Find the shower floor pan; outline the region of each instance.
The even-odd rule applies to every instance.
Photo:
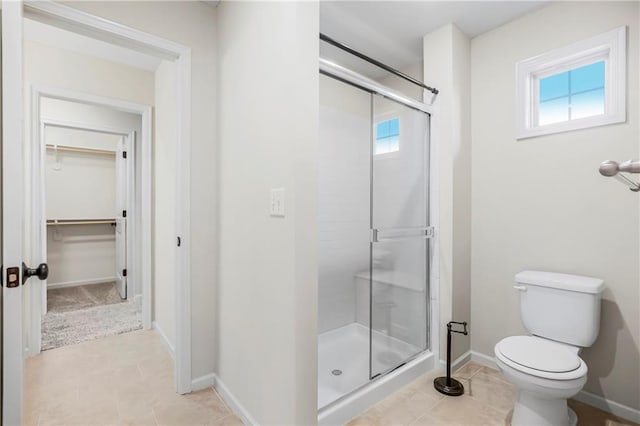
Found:
[[[320,334],[318,340],[319,351],[318,356],[318,405],[320,409],[361,387],[369,382],[369,328],[357,323],[353,323],[348,325]],[[378,332],[373,331],[372,359],[374,372],[383,372],[395,367],[420,352],[420,348]]]

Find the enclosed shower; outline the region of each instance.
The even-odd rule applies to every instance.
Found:
[[[430,308],[429,263],[433,232],[429,217],[430,171],[430,115],[425,104],[402,96],[375,81],[328,61],[321,60],[320,95],[319,195],[318,203],[319,239],[318,406],[321,414],[388,375],[402,370],[407,364],[429,353],[431,337],[429,332]]]

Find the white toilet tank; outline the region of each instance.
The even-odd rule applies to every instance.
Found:
[[[537,271],[523,271],[514,276],[518,285],[514,286],[520,291],[522,321],[527,330],[534,335],[580,347],[589,347],[594,343],[599,333],[601,293],[604,289],[604,281],[600,279],[574,275]]]

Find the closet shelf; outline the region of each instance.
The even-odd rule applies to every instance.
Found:
[[[69,219],[71,220],[47,219],[47,226],[72,225],[87,225],[104,224],[108,224],[115,225],[117,220],[113,219]]]
[[[103,155],[116,155],[116,151],[97,149],[76,147],[63,145],[59,145],[47,144],[46,147],[49,150],[59,151],[74,152],[87,153]]]

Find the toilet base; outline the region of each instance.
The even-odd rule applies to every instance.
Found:
[[[517,400],[514,406],[511,426],[576,426],[577,422],[577,416],[575,412],[567,406],[567,399],[550,399],[542,398],[530,392],[519,390]]]

